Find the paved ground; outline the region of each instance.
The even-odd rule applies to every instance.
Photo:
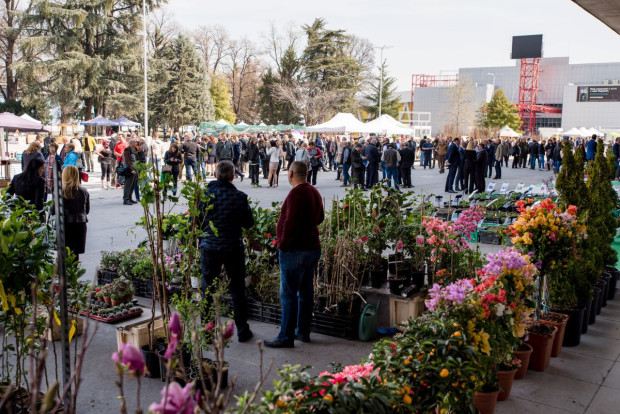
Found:
[[[497,412],[503,414],[528,412],[565,413],[616,413],[620,404],[620,299],[610,303],[578,347],[563,350],[559,358],[555,358],[546,373],[529,372],[525,379],[518,381],[513,389],[513,395],[508,401],[498,404]],[[92,173],[92,180],[87,185],[91,195],[91,211],[88,231],[87,252],[81,257],[89,278],[94,278],[101,250],[123,250],[137,245],[145,234],[134,226],[141,214],[141,206],[123,206],[121,190],[103,191]],[[99,329],[86,357],[80,398],[80,413],[99,413],[116,412],[118,405],[114,368],[109,356],[116,348],[115,328],[107,324],[99,324]],[[354,363],[369,354],[372,344],[345,340],[314,334],[312,344],[301,343],[294,349],[265,351],[266,361],[274,357],[276,368],[286,363],[314,366],[313,373],[328,369],[331,362]],[[258,375],[258,351],[256,345],[233,342],[227,351],[232,373],[238,375],[236,394],[252,388]],[[265,206],[284,199],[290,188],[283,172],[279,187],[252,189],[247,179],[241,183],[235,182],[239,189],[248,193],[251,198]],[[417,165],[412,177],[416,193],[449,195],[443,193],[445,174],[439,174],[437,170],[420,170]],[[512,190],[520,182],[526,185],[539,183],[552,177],[552,173],[518,169],[506,169],[503,180],[497,180],[498,187],[504,182],[509,183]],[[344,190],[333,174],[320,172],[318,178],[318,188],[327,200],[344,195]],[[157,380],[144,380],[142,388],[142,408],[158,399],[162,383]],[[278,327],[262,323],[250,322],[257,339],[269,339],[276,335]],[[135,381],[129,379],[126,386],[130,411],[134,405]],[[482,244],[483,251],[490,251],[497,248]],[[176,210],[183,211],[183,206],[177,206]],[[268,383],[276,376],[273,372]]]

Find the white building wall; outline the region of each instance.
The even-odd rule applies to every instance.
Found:
[[[613,129],[620,128],[620,102],[577,102],[577,85],[568,85],[564,87],[562,125],[564,131],[574,127],[578,128],[582,127],[599,129]],[[596,86],[596,82],[588,85]]]

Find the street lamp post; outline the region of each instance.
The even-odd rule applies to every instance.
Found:
[[[382,114],[382,100],[383,78],[383,50],[387,48],[391,48],[393,46],[384,45],[379,47],[375,47],[376,49],[380,49],[380,80],[379,101],[379,118]]]
[[[143,0],[143,42],[143,63],[144,69],[143,73],[144,79],[144,122],[145,138],[147,143],[150,147],[150,139],[148,125],[148,89],[147,66],[147,17],[146,0]]]

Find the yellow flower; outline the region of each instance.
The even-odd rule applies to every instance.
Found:
[[[445,368],[441,370],[439,375],[441,376],[439,377],[445,378],[449,375],[449,371]]]
[[[323,400],[328,402],[331,403],[333,402],[333,396],[330,394],[326,394],[323,398]]]
[[[282,407],[286,407],[287,405],[287,403],[285,402],[280,398],[279,397],[276,403],[276,406],[282,408]]]
[[[454,332],[451,336],[454,337],[454,336],[459,337],[461,336],[461,332],[459,331]]]
[[[412,402],[412,400],[410,396],[408,395],[404,395],[403,398],[404,403],[407,404],[411,404]]]

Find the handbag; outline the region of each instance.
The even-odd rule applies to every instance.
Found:
[[[89,175],[85,172],[82,171],[80,174],[80,177],[83,182],[88,182],[89,180]]]
[[[117,175],[122,176],[124,177],[129,175],[131,173],[129,168],[127,168],[123,162],[119,162],[118,166],[116,167],[116,171]]]
[[[162,172],[164,173],[168,173],[172,171],[172,166],[167,164],[165,164],[162,168]]]

